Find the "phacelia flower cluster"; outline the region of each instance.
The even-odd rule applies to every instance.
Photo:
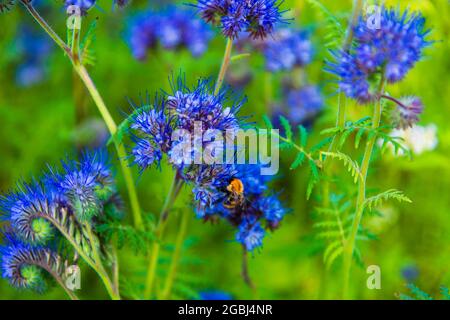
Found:
[[[51,169],[38,180],[34,179],[31,183],[20,183],[16,191],[1,197],[0,202],[2,217],[7,226],[4,232],[5,242],[0,250],[2,275],[14,285],[21,288],[28,288],[41,291],[43,287],[41,272],[46,271],[59,281],[64,275],[64,259],[56,249],[61,241],[67,240],[74,245],[87,256],[91,256],[93,248],[92,237],[86,233],[85,224],[93,229],[98,222],[119,218],[121,210],[121,202],[116,192],[112,173],[105,152],[85,152],[80,161],[70,160],[62,161],[62,170]]]
[[[218,217],[226,220],[237,229],[235,240],[243,245],[247,251],[252,251],[258,248],[262,247],[264,238],[266,234],[266,230],[274,230],[278,228],[287,211],[283,206],[277,195],[269,191],[269,177],[261,175],[260,170],[260,165],[245,164],[247,165],[235,165],[235,175],[229,177],[230,183],[223,189],[217,191],[216,197],[218,200],[211,206],[204,211],[202,217],[206,220],[217,220]],[[243,192],[241,198],[237,199],[239,192]],[[235,190],[241,186],[242,190]]]
[[[38,33],[29,26],[23,25],[19,30],[16,40],[16,51],[18,56],[22,58],[22,62],[18,67],[16,71],[16,82],[19,86],[28,87],[38,83],[44,80],[46,73],[46,64],[53,47],[51,42],[46,35]]]
[[[248,32],[254,38],[265,38],[273,32],[276,24],[284,21],[282,18],[282,13],[279,8],[280,4],[277,0],[202,0],[198,0],[197,7],[203,19],[208,22],[221,27],[223,35],[234,40],[242,32]]]
[[[271,72],[286,71],[290,71],[297,67],[302,67],[312,62],[313,54],[313,49],[311,41],[310,41],[308,32],[292,29],[285,28],[278,31],[273,38],[269,38],[264,45],[264,55],[266,63],[266,69]]]
[[[166,50],[177,50],[181,48],[187,48],[194,57],[199,57],[206,51],[213,34],[208,25],[201,20],[196,18],[194,13],[191,10],[183,9],[174,6],[170,6],[164,10],[156,12],[152,11],[148,11],[141,13],[130,19],[129,25],[128,40],[134,57],[139,60],[145,60],[148,55],[148,51],[155,48],[158,44]]]
[[[216,157],[215,150],[221,150],[225,155],[227,148],[223,142],[205,138],[208,132],[217,132],[234,137],[235,133],[245,125],[244,120],[238,113],[243,103],[242,99],[232,99],[226,88],[214,96],[214,83],[201,78],[195,87],[189,88],[180,77],[172,86],[172,93],[166,93],[153,104],[145,103],[145,105],[153,105],[152,108],[143,107],[133,114],[131,126],[134,145],[131,152],[135,162],[143,171],[152,165],[159,166],[162,157],[165,153],[175,170],[179,180],[191,186],[195,202],[197,217],[207,220],[222,218],[228,221],[238,230],[236,238],[249,252],[260,246],[267,229],[275,230],[284,216],[285,210],[275,195],[268,193],[267,176],[261,176],[259,165],[237,165],[223,161],[218,163],[206,158],[204,150],[209,150],[212,158]],[[196,159],[200,153],[204,159]],[[236,153],[234,144],[231,153]]]
[[[339,88],[349,97],[357,100],[361,103],[367,103],[377,97],[371,88],[371,79],[377,79],[382,74],[389,83],[395,83],[401,81],[406,75],[422,57],[424,48],[430,44],[425,37],[430,33],[425,28],[425,18],[419,13],[406,11],[402,14],[399,10],[382,7],[379,24],[373,24],[364,17],[360,17],[358,22],[354,29],[354,40],[356,44],[349,52],[333,52],[335,62],[329,62],[329,71],[339,76]]]

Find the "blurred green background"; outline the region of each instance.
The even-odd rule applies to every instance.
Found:
[[[450,167],[450,126],[448,122],[450,115],[450,49],[449,45],[450,9],[448,0],[417,1],[385,1],[395,6],[420,10],[427,19],[427,26],[433,30],[431,36],[436,42],[402,83],[389,87],[388,91],[395,96],[411,94],[421,97],[426,107],[420,125],[433,124],[437,125],[438,145],[435,150],[414,156],[412,160],[392,156],[388,153],[374,160],[368,182],[369,188],[403,190],[413,201],[412,205],[392,203],[383,208],[384,217],[364,219],[379,239],[361,245],[365,265],[380,265],[382,273],[382,290],[368,290],[365,284],[368,277],[364,268],[354,266],[351,281],[351,297],[359,299],[396,299],[396,293],[406,292],[407,279],[401,274],[406,268],[417,273],[414,283],[432,295],[438,295],[440,285],[450,286]],[[86,127],[102,132],[102,125],[96,107],[74,74],[69,61],[56,46],[45,63],[47,72],[43,81],[31,86],[19,86],[15,78],[23,59],[17,52],[15,41],[21,25],[26,24],[44,34],[21,6],[17,5],[9,13],[0,15],[0,189],[3,194],[11,189],[19,179],[29,179],[44,169],[47,163],[55,164],[67,154],[76,154],[76,145],[93,136]],[[266,237],[263,249],[250,259],[250,274],[257,286],[257,297],[267,299],[331,299],[339,297],[342,283],[339,263],[326,272],[322,257],[323,243],[314,238],[312,229],[315,200],[306,201],[305,192],[308,174],[306,166],[289,172],[293,154],[282,152],[280,176],[272,185],[280,192],[285,205],[292,209],[276,232]],[[159,49],[151,52],[146,62],[138,62],[132,56],[124,37],[129,14],[138,9],[147,7],[146,1],[135,1],[123,11],[111,10],[111,2],[102,0],[98,4],[103,10],[94,8],[82,24],[86,26],[94,19],[99,19],[95,47],[97,64],[88,70],[117,122],[121,121],[129,108],[126,98],[139,99],[139,95],[168,88],[168,78],[171,72],[184,72],[189,83],[194,83],[198,77],[215,77],[219,70],[225,42],[218,32],[203,57],[195,60],[188,51],[169,52]],[[241,247],[232,242],[235,233],[225,222],[215,225],[196,220],[193,212],[178,280],[181,284],[172,298],[192,297],[197,291],[220,290],[230,293],[234,298],[243,299],[255,297],[241,279]],[[312,129],[312,135],[318,138],[320,129],[333,126],[336,108],[336,98],[330,76],[323,69],[325,58],[330,57],[323,45],[325,18],[318,10],[303,0],[286,0],[281,7],[293,9],[288,14],[296,17],[294,24],[311,29],[316,52],[314,62],[306,70],[310,82],[320,85],[326,98],[326,109]],[[170,184],[172,173],[169,167],[163,166],[161,170],[153,169],[141,175],[133,168],[142,207],[149,213],[158,213]],[[242,90],[249,98],[242,111],[259,123],[266,110],[262,88],[264,84],[264,69],[262,57],[256,53],[248,60],[254,80]],[[146,264],[144,257],[125,247],[120,251],[121,279],[139,284],[144,279]],[[66,299],[63,290],[55,286],[43,295],[12,289],[4,279],[0,279],[0,299]],[[102,285],[93,272],[83,267],[81,299],[102,299],[107,297]],[[55,1],[44,6],[42,14],[61,36],[65,36],[65,15],[60,3]],[[179,221],[177,214],[181,210],[191,210],[190,188],[185,188],[176,206],[167,236],[168,250],[174,241]],[[352,0],[323,1],[330,11],[345,22],[351,11]],[[357,119],[370,114],[370,108],[350,105],[350,118]],[[122,195],[126,198],[119,170],[116,169]],[[361,150],[349,149],[357,160],[361,158]],[[274,77],[274,86],[280,80]],[[125,223],[132,221],[128,216]]]

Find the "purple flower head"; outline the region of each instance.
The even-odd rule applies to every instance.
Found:
[[[170,6],[164,10],[157,12],[147,11],[140,14],[131,19],[129,33],[128,37],[131,49],[136,59],[143,60],[147,57],[148,50],[155,47],[159,42],[163,48],[169,50],[177,50],[183,47],[187,48],[194,57],[199,57],[207,50],[208,44],[213,35],[207,24],[196,18],[191,10],[181,9],[174,6]]]
[[[418,97],[410,96],[409,97],[405,97],[399,100],[392,99],[396,101],[397,107],[396,111],[398,115],[396,120],[398,128],[407,129],[405,128],[411,127],[419,121],[419,117],[423,112],[424,106],[421,100]]]
[[[264,54],[266,62],[266,69],[271,72],[286,71],[290,71],[297,67],[301,67],[307,65],[312,61],[313,51],[312,45],[307,32],[288,29],[282,29],[276,33],[273,39],[269,39],[266,44],[264,50]]]
[[[236,234],[236,240],[244,246],[247,251],[252,252],[253,250],[262,246],[262,242],[265,235],[265,231],[257,220],[251,218],[249,219],[244,219],[238,228],[238,232]]]
[[[243,187],[243,197],[240,203],[234,206],[227,205],[230,194],[226,192],[226,185],[218,188],[217,201],[198,216],[205,219],[209,219],[215,216],[225,219],[233,226],[239,229],[237,236],[237,240],[245,245],[248,251],[252,251],[253,249],[262,245],[262,240],[265,233],[261,225],[265,225],[269,230],[273,230],[277,229],[287,210],[282,205],[277,196],[268,194],[268,183],[270,179],[266,176],[262,176],[260,172],[261,165],[237,165],[234,173],[226,184],[235,179],[239,179]]]
[[[81,221],[88,221],[93,217],[99,215],[103,208],[103,200],[108,199],[114,191],[112,174],[105,153],[100,152],[85,152],[80,161],[70,160],[62,161],[62,173],[50,168],[50,173],[46,178],[48,184],[54,187],[56,191],[60,196],[64,196],[67,202],[73,209],[77,217]]]
[[[406,11],[402,13],[398,10],[382,7],[379,25],[373,25],[364,16],[360,18],[354,30],[356,45],[348,53],[342,52],[334,53],[336,63],[328,63],[329,71],[339,76],[339,87],[348,97],[356,99],[360,102],[365,104],[375,97],[371,92],[369,79],[373,79],[375,75],[384,74],[388,82],[393,83],[400,82],[422,57],[424,48],[431,43],[425,39],[430,30],[424,30],[425,18],[419,13]]]
[[[276,24],[284,21],[281,17],[281,13],[279,8],[280,4],[275,0],[243,0],[239,1],[233,0],[198,0],[197,6],[203,19],[207,22],[216,25],[220,25],[223,33],[227,38],[236,39],[241,32],[248,32],[254,38],[265,38],[272,33]]]
[[[159,166],[162,159],[162,155],[170,151],[172,144],[171,138],[173,127],[173,116],[168,113],[167,104],[164,97],[159,97],[157,95],[152,104],[147,96],[147,102],[140,101],[142,106],[135,111],[132,118],[130,127],[133,131],[132,139],[135,143],[131,153],[134,157],[134,162],[143,170],[155,163]],[[136,107],[133,103],[135,109]]]
[[[212,130],[218,130],[225,134],[227,130],[236,130],[240,128],[240,120],[237,114],[245,100],[240,100],[230,101],[230,93],[227,89],[223,89],[216,95],[213,94],[214,88],[214,83],[209,79],[200,79],[195,87],[191,88],[187,87],[181,77],[174,83],[172,83],[172,94],[167,97],[167,105],[177,117],[177,128],[181,128],[193,133],[196,122],[201,122],[203,131]]]
[[[95,5],[96,1],[97,0],[65,0],[65,7],[68,8],[72,6],[77,7],[79,8],[81,16],[82,15],[86,15],[89,10]]]
[[[264,217],[271,225],[276,226],[283,218],[286,213],[286,209],[282,205],[282,204],[276,195],[271,195],[259,198],[255,205],[259,211],[263,213]]]

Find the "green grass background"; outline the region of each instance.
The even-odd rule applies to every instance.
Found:
[[[396,293],[407,291],[400,269],[414,264],[420,272],[416,284],[432,295],[438,295],[440,285],[450,285],[450,163],[448,159],[450,152],[450,105],[449,56],[450,8],[447,0],[417,0],[413,1],[386,1],[393,5],[421,10],[427,19],[427,26],[433,29],[431,36],[436,42],[402,83],[389,87],[389,92],[395,96],[413,94],[422,97],[425,107],[421,124],[435,123],[438,127],[439,144],[436,150],[416,157],[412,161],[388,156],[374,160],[367,187],[383,190],[394,188],[402,190],[413,200],[412,204],[389,204],[390,213],[375,221],[363,221],[373,226],[380,240],[361,245],[365,265],[378,264],[382,271],[382,290],[368,290],[365,284],[367,276],[364,268],[353,267],[351,283],[351,297],[359,299],[396,299]],[[73,135],[76,125],[73,73],[69,61],[56,47],[49,60],[47,80],[27,89],[15,85],[15,71],[20,62],[12,46],[19,24],[26,23],[36,26],[34,21],[19,4],[11,12],[0,16],[0,187],[2,193],[14,187],[16,180],[27,179],[44,169],[47,163],[55,164],[67,154],[73,155],[75,151]],[[339,264],[327,272],[322,261],[321,243],[312,237],[314,199],[306,202],[305,191],[308,174],[306,167],[288,171],[293,154],[282,152],[280,176],[273,184],[274,189],[282,191],[282,200],[293,210],[286,217],[280,229],[265,238],[263,250],[250,259],[250,273],[258,288],[258,297],[268,299],[331,299],[339,297],[342,286]],[[187,51],[175,52],[153,51],[145,63],[134,60],[123,38],[129,12],[146,4],[136,0],[125,12],[110,12],[110,1],[99,1],[104,12],[94,9],[85,20],[99,19],[96,46],[97,63],[89,71],[116,121],[120,122],[128,108],[126,97],[137,99],[141,93],[167,89],[170,72],[184,72],[189,83],[194,83],[198,77],[216,77],[224,48],[224,40],[218,33],[201,59],[193,59]],[[240,277],[241,263],[241,247],[233,243],[234,231],[224,222],[213,225],[197,220],[192,212],[179,278],[184,281],[172,298],[177,298],[208,289],[222,290],[242,299],[254,297]],[[336,99],[329,84],[330,76],[323,71],[323,60],[328,56],[323,44],[325,33],[323,15],[303,0],[285,0],[283,8],[291,8],[297,17],[295,24],[312,28],[316,51],[315,62],[306,69],[310,81],[322,85],[327,99],[326,111],[313,129],[313,136],[318,137],[319,130],[333,125],[336,108]],[[163,166],[162,170],[153,169],[144,173],[136,182],[142,208],[149,213],[158,213],[169,187],[172,173],[169,167]],[[262,91],[264,76],[261,57],[256,54],[248,60],[253,72],[253,81],[243,91],[249,98],[242,111],[259,123],[266,109]],[[144,278],[146,265],[144,257],[137,255],[129,248],[120,250],[121,278],[140,284]],[[4,279],[0,279],[0,299],[66,299],[64,292],[55,286],[43,295],[12,289]],[[107,299],[104,288],[93,272],[83,267],[81,297],[85,299]],[[65,16],[59,5],[54,3],[45,16],[60,35],[65,35]],[[343,17],[350,14],[352,1],[337,0],[323,2],[336,16]],[[175,206],[181,210],[191,210],[190,188],[186,188]],[[350,117],[355,120],[371,113],[368,107],[349,105]],[[166,239],[169,244],[174,242],[179,220],[175,209]],[[82,91],[88,116],[98,118],[97,109],[88,95]],[[164,255],[159,273],[164,274],[168,256]],[[127,199],[118,168],[117,169],[121,193]],[[360,159],[362,152],[349,149],[356,159]],[[129,213],[124,223],[132,223]],[[134,177],[140,176],[134,167]]]

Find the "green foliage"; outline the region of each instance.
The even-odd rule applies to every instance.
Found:
[[[411,283],[412,284],[407,284],[407,288],[410,290],[411,296],[406,294],[400,294],[400,299],[403,300],[433,300],[433,298],[427,293],[415,285]]]
[[[364,202],[363,207],[371,211],[374,207],[378,207],[379,206],[384,202],[388,200],[396,200],[400,202],[404,202],[411,203],[412,201],[400,191],[395,189],[391,189],[371,197],[367,198]]]
[[[118,248],[120,249],[126,246],[130,248],[137,253],[147,253],[150,247],[150,244],[156,239],[154,233],[152,224],[152,220],[147,221],[147,224],[145,230],[138,230],[133,227],[129,225],[125,225],[120,221],[114,220],[103,223],[97,226],[97,232],[107,240],[108,242],[111,241],[115,242]]]
[[[93,48],[93,44],[94,45],[96,40],[97,20],[93,20],[90,24],[86,33],[83,39],[80,44],[80,58],[83,64],[86,65],[95,65],[96,59],[95,52]]]
[[[283,149],[293,149],[297,154],[294,160],[290,166],[291,171],[301,166],[307,159],[311,174],[308,181],[307,192],[307,199],[309,199],[315,186],[320,180],[320,173],[322,166],[320,155],[320,150],[332,141],[328,137],[314,145],[308,150],[307,146],[308,144],[308,133],[305,127],[301,126],[298,126],[298,137],[294,134],[294,130],[288,120],[284,117],[280,116],[280,123],[284,131],[284,136],[277,133],[268,133],[271,134],[276,134],[281,141],[280,148]],[[267,129],[271,132],[270,130],[275,128],[267,116],[264,116],[263,119]]]
[[[332,195],[330,201],[330,208],[324,207],[316,207],[314,211],[317,215],[317,221],[313,225],[315,232],[315,236],[319,239],[325,240],[326,243],[323,255],[323,260],[328,270],[336,260],[342,255],[344,248],[346,239],[345,230],[350,226],[348,221],[343,220],[343,218],[351,206],[349,201],[343,201],[344,197],[340,196]]]
[[[362,176],[361,171],[357,162],[353,160],[347,155],[343,153],[339,152],[322,152],[321,154],[341,161],[345,164],[344,165],[350,173],[354,180],[354,183],[357,183],[359,179],[362,179]]]
[[[324,44],[327,49],[335,49],[339,48],[342,43],[344,37],[346,32],[345,28],[337,18],[326,7],[323,3],[317,0],[306,0],[309,4],[321,12],[321,13],[325,18],[325,25],[324,29],[325,35],[325,42]]]

